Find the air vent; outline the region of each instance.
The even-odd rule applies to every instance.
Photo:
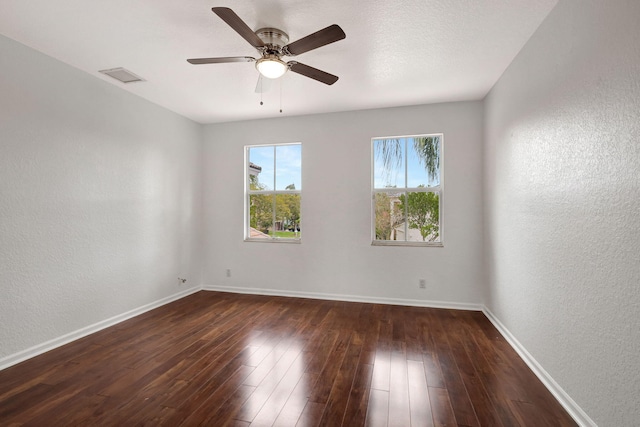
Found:
[[[129,83],[136,82],[145,81],[144,79],[129,71],[121,67],[120,68],[116,68],[104,70],[100,70],[99,72],[109,76],[120,81],[124,83]]]

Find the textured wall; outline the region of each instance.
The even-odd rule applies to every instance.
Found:
[[[374,110],[211,125],[205,127],[204,160],[204,215],[203,284],[300,292],[348,295],[365,297],[441,301],[478,304],[481,298],[481,249],[482,245],[481,192],[482,106],[480,102],[470,102]],[[444,247],[371,247],[371,137],[444,132]],[[243,242],[243,162],[245,145],[302,141],[302,192],[303,239],[301,244]],[[427,290],[418,289],[419,278],[427,279]],[[225,269],[232,269],[232,278],[225,277]]]
[[[599,426],[637,426],[640,414],[640,210],[640,2],[619,0],[561,0],[499,81],[486,100],[486,158],[485,163],[486,249],[489,285],[486,297],[487,305],[544,368]]]
[[[199,285],[198,239],[201,175],[200,160],[202,130],[200,126],[95,78],[0,36],[0,284],[0,358],[20,351],[179,292],[177,275],[189,278],[188,284]]]

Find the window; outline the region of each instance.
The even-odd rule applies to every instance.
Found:
[[[299,242],[301,238],[301,144],[258,145],[246,147],[245,184],[245,240],[272,242],[276,241],[293,242]]]
[[[443,190],[441,172],[442,134],[433,134],[387,138],[373,138],[372,143],[372,206],[373,228],[372,233],[374,245],[442,246],[442,232],[441,215]]]

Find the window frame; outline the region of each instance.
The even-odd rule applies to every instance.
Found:
[[[302,142],[289,142],[287,143],[270,143],[246,145],[244,148],[244,242],[250,242],[299,244],[302,242],[300,234],[297,238],[286,238],[271,236],[267,238],[255,238],[250,237],[251,224],[250,213],[250,196],[256,194],[273,195],[273,207],[272,205],[273,225],[276,221],[276,196],[280,194],[298,194],[300,197],[300,218],[302,218],[302,189],[290,190],[275,190],[276,170],[276,165],[277,159],[276,152],[276,148],[282,146],[291,146],[295,145],[300,146],[300,153],[301,159],[300,172],[301,188],[302,186]],[[274,162],[273,166],[274,180],[274,190],[251,190],[250,185],[250,158],[249,153],[251,148],[257,147],[273,147],[274,151]]]
[[[370,208],[371,212],[371,246],[393,246],[416,247],[444,247],[444,219],[443,215],[444,197],[444,135],[441,131],[440,133],[429,133],[395,136],[371,137],[371,204]],[[438,212],[439,216],[439,242],[433,242],[398,240],[376,240],[376,194],[379,193],[437,193],[439,200]],[[375,149],[375,141],[379,140],[394,139],[408,139],[418,137],[439,137],[439,185],[432,187],[407,187],[408,181],[408,176],[407,147],[405,146],[403,163],[405,176],[404,177],[405,187],[382,188],[378,189],[375,188],[375,164],[376,160]],[[405,236],[408,236],[408,222],[405,218]]]

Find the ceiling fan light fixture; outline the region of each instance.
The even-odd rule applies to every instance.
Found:
[[[288,69],[288,65],[283,61],[279,59],[276,55],[267,55],[256,62],[256,67],[260,74],[267,78],[276,79],[284,75]]]

